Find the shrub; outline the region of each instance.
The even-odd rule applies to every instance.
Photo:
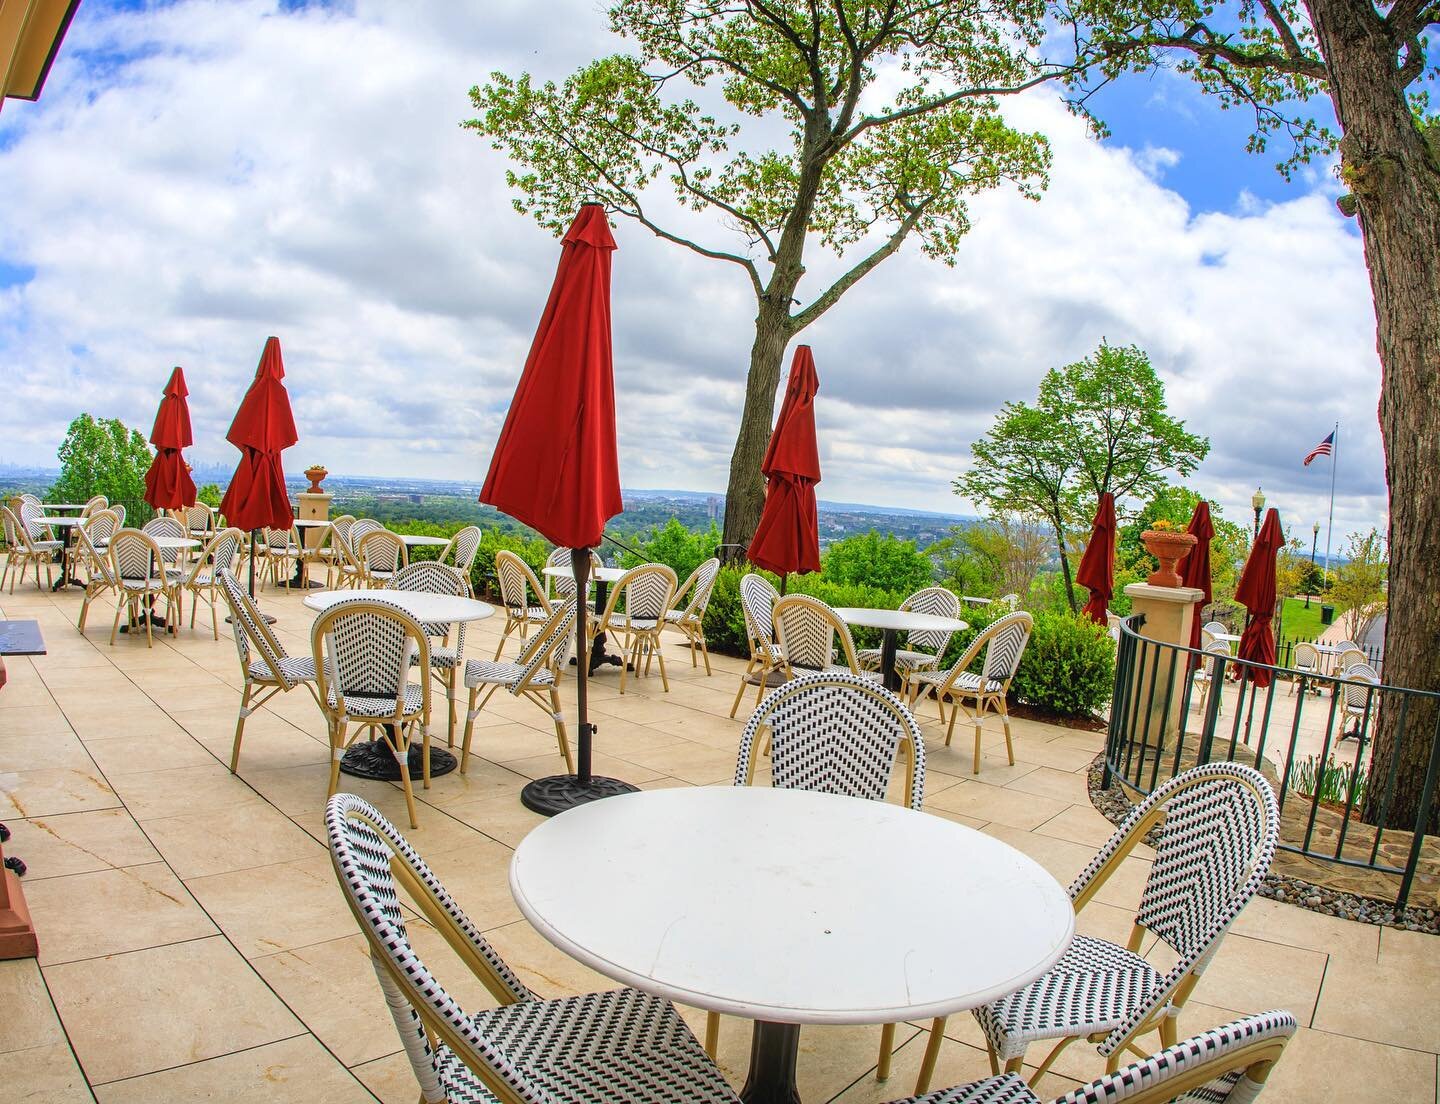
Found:
[[[620,556],[620,566],[628,569],[650,562],[665,563],[673,569],[681,583],[703,562],[715,555],[722,534],[713,521],[708,531],[692,532],[673,516],[665,525],[653,528],[648,538],[642,535],[636,542],[638,554],[623,550]]]
[[[934,567],[929,557],[919,551],[914,541],[902,540],[888,534],[883,537],[873,530],[838,541],[827,550],[822,559],[822,576],[828,582],[839,584],[856,584],[888,591],[899,591],[904,596],[933,583]]]
[[[748,656],[748,651],[739,591],[740,580],[747,572],[747,568],[723,565],[718,574],[704,618],[703,624],[708,648],[718,653],[739,656]]]
[[[1012,686],[1013,693],[1021,700],[1065,716],[1094,717],[1110,699],[1114,677],[1115,649],[1106,629],[1085,618],[1065,612],[1040,612],[1035,617],[1034,630]]]

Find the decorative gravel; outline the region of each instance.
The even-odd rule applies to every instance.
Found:
[[[1412,907],[1397,911],[1393,903],[1317,885],[1293,876],[1269,874],[1259,890],[1261,896],[1287,903],[1325,915],[1399,929],[1440,935],[1440,914],[1435,909]],[[1088,785],[1090,800],[1096,809],[1118,826],[1134,807],[1122,786],[1114,784],[1108,792],[1100,788],[1103,771],[1103,753],[1093,761],[1088,771]]]

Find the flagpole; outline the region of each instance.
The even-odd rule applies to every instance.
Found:
[[[1327,526],[1327,545],[1325,577],[1327,584],[1331,558],[1336,470],[1336,465],[1338,457],[1338,420],[1335,425],[1331,448],[1332,474],[1330,495],[1329,518]]]

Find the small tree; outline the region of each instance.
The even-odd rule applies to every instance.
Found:
[[[223,497],[222,489],[215,483],[208,483],[199,487],[197,491],[197,502],[205,504],[217,510]]]
[[[1052,544],[1041,522],[1018,515],[1002,514],[980,523],[953,530],[951,535],[926,550],[946,584],[963,594],[996,596],[1011,593],[1026,596],[1034,580],[1044,569],[1052,554]]]
[[[914,541],[898,539],[891,534],[883,536],[873,530],[842,539],[831,546],[822,556],[822,577],[829,582],[848,584],[860,584],[891,591],[909,593],[932,584],[934,575],[931,561],[917,547]]]
[[[1052,528],[1060,557],[1067,599],[1073,611],[1078,608],[1070,566],[1068,534],[1089,523],[1100,494],[1148,498],[1165,488],[1167,473],[1189,474],[1209,451],[1208,439],[1187,433],[1184,423],[1167,415],[1163,385],[1144,352],[1135,346],[1119,347],[1103,342],[1093,356],[1048,372],[1042,380],[1036,404],[1006,403],[988,434],[971,446],[974,459],[970,470],[954,482],[955,491],[995,513],[1011,511],[1042,516]]]
[[[71,422],[58,452],[61,463],[61,475],[46,496],[57,501],[84,502],[94,495],[103,494],[113,503],[122,503],[126,508],[127,524],[137,526],[149,519],[153,512],[144,499],[146,475],[153,456],[143,434],[127,427],[118,419],[97,419],[89,414],[82,414]]]
[[[1348,560],[1336,569],[1329,597],[1342,612],[1347,638],[1361,643],[1385,607],[1388,561],[1384,539],[1376,528],[1367,533],[1350,533],[1344,553]]]

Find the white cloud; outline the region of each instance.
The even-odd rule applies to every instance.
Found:
[[[85,409],[148,428],[171,364],[186,367],[200,460],[232,460],[222,437],[268,333],[281,336],[301,437],[291,466],[322,459],[335,471],[481,479],[559,255],[556,242],[510,209],[500,156],[458,124],[472,113],[465,91],[497,68],[559,78],[591,56],[616,49],[595,6],[576,0],[562,15],[519,0],[465,12],[440,2],[280,12],[273,2],[195,0],[136,12],[83,6],[39,105],[9,104],[0,118],[0,167],[8,216],[0,228],[0,264],[34,267],[33,280],[0,291],[0,355],[9,400],[0,409],[0,461],[50,458],[70,417]],[[1338,417],[1343,422],[1337,531],[1378,522],[1386,508],[1375,406],[1379,387],[1369,289],[1358,239],[1333,208],[1330,183],[1318,173],[1293,201],[1268,206],[1239,196],[1230,212],[1195,214],[1162,180],[1183,150],[1102,147],[1045,94],[1015,104],[1014,122],[1049,133],[1056,151],[1051,190],[1039,205],[998,193],[973,202],[974,228],[952,270],[907,250],[881,267],[800,338],[817,352],[824,497],[965,510],[948,485],[1004,400],[1031,398],[1044,370],[1090,353],[1102,338],[1144,346],[1166,378],[1172,410],[1215,443],[1211,458],[1193,481],[1242,520],[1257,481],[1298,532],[1324,516],[1329,471],[1298,463]],[[622,473],[626,485],[723,489],[747,368],[753,303],[744,275],[620,225],[613,283]],[[815,256],[799,295],[813,297],[840,263]]]

